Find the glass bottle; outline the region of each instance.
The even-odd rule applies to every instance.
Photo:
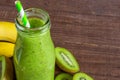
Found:
[[[54,73],[55,61],[54,46],[53,42],[51,38],[50,31],[50,19],[49,14],[45,11],[41,9],[35,8],[30,8],[26,10],[25,11],[27,16],[29,20],[31,27],[32,28],[28,28],[22,25],[21,18],[20,14],[18,13],[16,20],[15,18],[16,29],[17,27],[18,36],[16,42],[16,44],[13,58],[14,60],[15,69],[16,73],[17,80],[54,80]]]

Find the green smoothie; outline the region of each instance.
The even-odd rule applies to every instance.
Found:
[[[31,17],[30,19],[29,17],[30,26],[31,24],[31,29],[37,29],[33,31],[25,30],[27,31],[23,31],[18,28],[17,27],[18,33],[18,37],[16,43],[14,55],[14,62],[15,68],[17,79],[18,80],[54,80],[54,73],[55,61],[54,46],[50,35],[50,31],[49,26],[51,25],[46,25],[46,22],[43,20],[39,18],[35,17]],[[44,28],[39,30],[36,28],[43,28],[41,27],[46,27]],[[45,25],[47,26],[44,26]]]

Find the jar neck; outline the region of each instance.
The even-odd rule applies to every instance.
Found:
[[[17,18],[15,20],[16,27],[18,31],[19,34],[19,32],[26,33],[32,33],[33,35],[34,32],[38,32],[43,33],[50,29],[50,24],[51,26],[50,21],[50,19],[49,14],[45,11],[41,9],[35,8],[28,8],[30,9],[26,9],[25,12],[29,20],[30,19],[37,18],[37,19],[42,21],[43,22],[41,26],[40,23],[40,22],[33,20],[34,23],[29,23],[32,24],[31,28],[29,28],[25,26],[23,26],[23,24],[21,20],[21,17],[19,13],[17,14]],[[33,26],[34,24],[35,26],[36,27]]]

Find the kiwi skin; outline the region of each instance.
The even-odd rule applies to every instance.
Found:
[[[73,80],[94,80],[92,77],[85,73],[81,72],[77,73],[73,75]]]
[[[80,69],[79,65],[77,61],[73,55],[70,51],[64,48],[60,47],[56,47],[55,49],[56,55],[56,63],[59,68],[64,71],[72,74],[77,72],[81,70]],[[67,65],[70,63],[67,63],[63,58],[61,61],[59,57],[61,57],[60,54],[60,50],[62,52],[69,57],[69,58],[73,64],[73,66]]]
[[[1,80],[13,80],[13,66],[12,61],[8,58],[4,56],[0,56],[2,63],[2,67],[4,68],[1,68],[2,73],[1,76]],[[4,70],[3,71],[3,69],[4,69]]]
[[[71,74],[65,73],[61,73],[57,75],[55,79],[56,80],[72,80],[72,78],[73,78]]]

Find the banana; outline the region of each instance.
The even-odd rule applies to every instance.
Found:
[[[3,55],[8,57],[12,57],[13,55],[14,48],[15,44],[10,43],[6,42],[0,42],[0,56]]]
[[[0,80],[13,80],[13,74],[14,74],[12,62],[9,58],[4,56],[0,56],[0,72],[1,70],[0,75]]]
[[[14,43],[15,43],[17,35],[17,33],[16,28],[14,23],[10,22],[0,22],[0,40],[4,41],[8,41]]]

